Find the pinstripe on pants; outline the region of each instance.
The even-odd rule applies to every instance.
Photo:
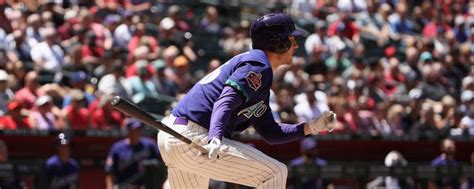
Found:
[[[221,153],[218,160],[214,161],[209,160],[206,156],[199,156],[197,150],[193,149],[188,145],[174,137],[164,132],[158,132],[158,144],[162,158],[168,167],[168,176],[171,188],[208,189],[209,178],[217,180],[240,184],[258,188],[259,189],[282,189],[286,187],[287,171],[286,165],[268,156],[256,149],[240,142],[224,138],[221,145],[229,148],[225,152]],[[175,118],[173,116],[169,116],[162,121],[163,123],[184,136],[203,145],[207,142],[208,130],[190,121],[185,125],[172,124]]]

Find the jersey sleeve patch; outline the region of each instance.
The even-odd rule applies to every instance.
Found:
[[[255,91],[256,91],[261,87],[262,83],[262,74],[260,73],[256,73],[252,71],[251,71],[247,73],[246,79],[248,84],[250,88],[251,88]]]

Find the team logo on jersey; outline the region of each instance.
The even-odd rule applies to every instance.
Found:
[[[247,82],[250,87],[256,91],[261,87],[261,83],[262,74],[260,73],[257,74],[257,73],[251,71],[247,74],[246,78]]]
[[[267,110],[267,106],[264,103],[264,101],[261,101],[257,103],[240,111],[237,115],[239,116],[243,114],[246,118],[250,119],[253,116],[257,117],[261,117],[265,112]]]

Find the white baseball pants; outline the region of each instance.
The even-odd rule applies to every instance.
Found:
[[[181,141],[165,132],[158,132],[158,144],[161,155],[168,168],[168,178],[172,189],[208,189],[209,181],[210,178],[217,180],[255,187],[258,189],[284,189],[286,186],[286,182],[288,171],[286,165],[268,156],[256,149],[240,142],[224,138],[221,145],[229,147],[226,151],[219,154],[219,159],[212,161],[205,155],[198,155],[198,151]],[[177,132],[191,140],[203,145],[207,144],[208,138],[208,130],[195,123],[188,121],[187,125],[174,124],[176,118],[173,116],[168,116],[162,122]]]

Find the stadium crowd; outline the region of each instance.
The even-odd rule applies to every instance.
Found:
[[[113,95],[119,95],[131,100],[147,111],[164,115],[170,104],[206,73],[218,67],[225,58],[251,49],[248,30],[251,19],[240,17],[235,18],[212,5],[199,9],[193,9],[193,4],[176,5],[167,1],[104,1],[28,1],[2,0],[0,8],[0,129],[38,129],[42,130],[85,129],[110,129],[123,127],[124,115],[112,108],[108,103]],[[292,1],[261,1],[269,11],[284,11],[291,14],[299,26],[308,31],[307,37],[300,39],[300,49],[292,65],[275,74],[271,105],[276,117],[286,123],[306,121],[329,109],[334,110],[338,115],[337,133],[361,133],[375,135],[393,135],[416,134],[423,137],[442,137],[474,134],[474,73],[471,68],[474,58],[474,3],[464,0],[442,1],[386,1],[364,0],[315,1],[296,0]],[[259,10],[242,8],[240,15],[260,15]]]

